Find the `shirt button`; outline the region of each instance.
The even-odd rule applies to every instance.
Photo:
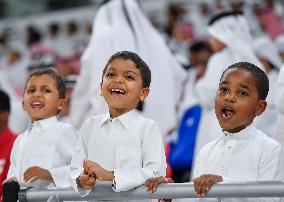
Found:
[[[222,168],[221,166],[221,170],[225,170],[225,169],[224,165]]]
[[[228,148],[231,149],[232,145],[228,145]]]

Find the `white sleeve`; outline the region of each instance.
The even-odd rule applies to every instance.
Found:
[[[116,169],[114,171],[115,181],[115,185],[112,189],[117,192],[130,190],[143,184],[147,179],[159,176],[165,176],[166,172],[166,161],[163,141],[159,129],[155,123],[151,128],[143,134],[143,139],[141,143],[142,147],[142,168]]]
[[[70,170],[71,184],[75,191],[79,193],[80,196],[85,196],[89,194],[90,190],[87,190],[82,188],[77,185],[76,180],[83,171],[83,163],[86,158],[87,160],[87,151],[86,138],[88,134],[89,132],[90,134],[90,130],[88,130],[88,127],[89,125],[87,120],[83,125],[80,131],[79,138],[79,140],[76,145],[75,150],[73,154],[70,166]]]
[[[276,106],[280,113],[284,115],[284,103],[283,105],[284,101],[284,65],[283,65],[280,70],[278,83],[277,86],[275,98],[275,102]]]
[[[17,175],[17,163],[16,161],[17,153],[19,142],[21,138],[22,137],[17,137],[13,145],[10,155],[10,164],[7,176],[8,177],[6,178],[17,177],[18,181],[19,179]]]
[[[60,132],[59,144],[58,144],[57,148],[61,157],[62,161],[62,166],[55,167],[49,170],[51,174],[56,187],[67,187],[71,186],[70,182],[69,167],[76,143],[78,138],[75,130],[70,126],[66,127],[67,126],[61,128],[63,129]]]

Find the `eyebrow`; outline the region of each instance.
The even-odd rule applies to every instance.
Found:
[[[125,70],[127,71],[123,71],[123,73],[132,73],[136,75],[138,75],[140,74],[131,70]],[[111,70],[114,71],[118,71],[116,69],[111,67],[112,68],[109,68],[105,71],[107,72]],[[138,68],[138,70],[139,70],[139,69]]]
[[[242,88],[244,88],[250,91],[251,90],[249,86],[241,83],[242,84],[237,84]],[[223,80],[220,84],[220,85],[225,84],[229,84],[230,82],[226,80],[224,82]]]

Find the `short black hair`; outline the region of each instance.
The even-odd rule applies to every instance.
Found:
[[[256,81],[256,86],[258,93],[259,98],[263,100],[265,100],[268,94],[269,90],[269,80],[265,72],[255,65],[251,63],[247,62],[239,62],[229,66],[223,73],[220,80],[222,80],[224,74],[228,71],[232,69],[237,69],[244,70],[250,73],[255,77]]]
[[[189,51],[195,53],[197,53],[203,51],[207,51],[211,53],[213,53],[213,51],[211,47],[208,42],[204,41],[198,41],[194,43],[190,46]]]
[[[7,93],[4,91],[0,89],[0,112],[2,112],[6,111],[10,112],[10,99]]]
[[[142,78],[143,84],[143,88],[145,88],[150,87],[151,79],[151,71],[149,67],[146,63],[146,62],[141,59],[139,55],[133,52],[127,51],[121,51],[112,55],[107,62],[107,63],[104,68],[102,77],[105,75],[107,68],[111,62],[115,59],[118,59],[131,60],[136,66],[140,71]]]
[[[34,71],[29,75],[26,83],[25,88],[26,90],[27,84],[32,77],[35,77],[43,75],[48,75],[53,78],[56,84],[57,89],[59,93],[59,97],[62,99],[64,99],[66,94],[66,85],[62,77],[56,70],[57,69],[51,68],[44,68],[46,69],[41,69]]]

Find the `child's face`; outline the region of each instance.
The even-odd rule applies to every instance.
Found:
[[[47,75],[40,75],[38,76],[33,76],[28,82],[24,93],[23,106],[24,110],[28,113],[33,121],[35,121],[51,117],[58,114],[59,110],[63,108],[65,103],[65,99],[60,98],[58,89],[57,89],[55,80],[51,76]]]
[[[106,72],[103,77],[103,80],[101,86],[101,92],[108,105],[110,113],[112,117],[117,117],[135,108],[138,104],[140,100],[143,101],[147,96],[149,92],[149,88],[143,88],[142,76],[140,71],[131,60],[127,59],[128,60],[117,58],[112,61],[107,68]]]
[[[266,101],[259,99],[258,91],[256,85],[256,80],[254,76],[249,72],[244,70],[234,69],[226,71],[220,82],[215,101],[215,113],[222,129],[229,132],[234,133],[238,132],[245,128],[252,123],[254,118],[259,115],[265,110],[266,106]]]

